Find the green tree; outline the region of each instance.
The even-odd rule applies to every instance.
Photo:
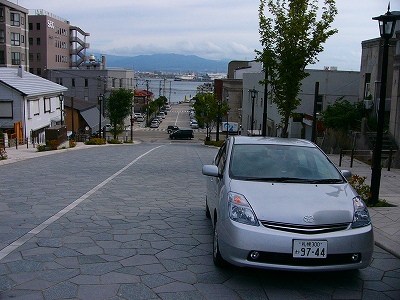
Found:
[[[199,123],[199,126],[202,127],[206,126],[207,130],[207,137],[209,140],[210,134],[210,130],[216,126],[218,126],[217,121],[219,113],[220,118],[225,114],[226,114],[229,109],[228,103],[224,100],[219,104],[214,93],[199,93],[192,98],[196,101],[193,106],[195,110],[195,116]]]
[[[112,132],[115,140],[118,134],[122,132],[124,126],[123,122],[126,117],[130,115],[132,107],[132,100],[134,95],[132,90],[125,89],[120,87],[120,89],[113,91],[108,98],[106,102],[107,115],[109,119],[112,126]]]
[[[351,103],[343,97],[341,97],[332,104],[329,104],[326,109],[322,113],[322,120],[325,127],[344,132],[350,129],[360,128],[361,120],[365,114],[365,110],[363,102],[361,101],[355,103]]]
[[[281,137],[288,137],[288,127],[290,118],[302,100],[298,96],[301,86],[301,81],[309,75],[305,70],[306,66],[318,62],[317,55],[324,50],[322,45],[332,35],[336,33],[337,29],[330,29],[330,25],[334,21],[337,11],[334,0],[324,0],[324,6],[322,7],[320,19],[318,21],[318,0],[260,0],[259,13],[259,25],[260,41],[263,47],[263,51],[256,50],[256,60],[263,63],[263,69],[269,76],[261,84],[267,84],[271,87],[269,91],[273,101],[276,105],[281,116],[282,130]],[[268,17],[264,13],[266,6],[275,19]]]

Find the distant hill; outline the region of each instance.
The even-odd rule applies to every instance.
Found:
[[[221,61],[204,59],[194,55],[164,54],[143,55],[127,57],[129,56],[117,56],[106,54],[107,67],[114,67],[130,69],[141,72],[155,72],[184,73],[191,72],[204,74],[205,73],[227,72],[229,61]],[[96,57],[100,58],[101,54],[95,54]]]

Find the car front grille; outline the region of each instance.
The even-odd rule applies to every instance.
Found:
[[[344,230],[349,229],[350,223],[329,224],[325,225],[304,225],[292,224],[273,222],[261,220],[261,224],[265,227],[271,229],[283,231],[288,232],[304,234],[319,234],[340,231]]]
[[[360,263],[362,258],[361,253],[357,253],[357,259],[353,259],[354,253],[350,254],[328,254],[326,258],[293,258],[292,254],[288,254],[268,252],[259,252],[259,256],[257,260],[251,259],[250,254],[248,255],[247,260],[260,263],[273,264],[279,265],[302,266],[323,266],[340,265],[353,264]]]

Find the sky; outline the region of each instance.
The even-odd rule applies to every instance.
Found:
[[[259,0],[112,0],[91,0],[79,1],[77,6],[75,1],[47,0],[8,0],[28,9],[43,9],[69,21],[71,25],[77,26],[90,34],[86,41],[91,44],[88,52],[129,56],[171,53],[197,56],[208,59],[219,60],[253,60],[255,56],[255,49],[261,50],[258,19]],[[332,27],[338,29],[338,33],[330,37],[324,45],[324,51],[318,55],[319,62],[309,67],[313,69],[321,69],[334,66],[341,70],[360,71],[362,41],[379,37],[378,22],[371,19],[387,12],[388,0],[336,0],[338,12]],[[400,11],[400,0],[391,0],[391,11]],[[323,2],[319,0],[322,7]]]

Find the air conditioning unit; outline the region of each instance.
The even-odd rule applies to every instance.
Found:
[[[373,100],[364,100],[365,109],[371,109],[373,105]]]

